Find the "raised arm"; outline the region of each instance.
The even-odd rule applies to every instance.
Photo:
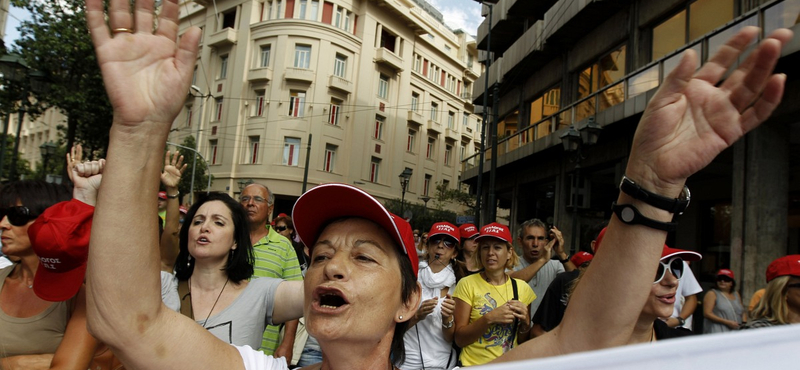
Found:
[[[637,128],[625,174],[647,190],[671,198],[677,198],[687,178],[709,164],[719,153],[765,120],[779,103],[783,93],[785,75],[772,73],[782,46],[793,36],[790,30],[778,30],[761,42],[745,61],[722,82],[725,73],[758,34],[758,28],[748,27],[734,36],[696,73],[697,55],[688,49],[677,67],[665,80],[650,102]],[[542,357],[621,345],[627,342],[647,297],[667,232],[639,225],[629,225],[612,216],[603,244],[570,301],[561,325],[550,332],[524,344],[508,353],[501,360]],[[633,204],[645,217],[662,222],[670,221],[673,215],[663,210],[655,208],[621,193],[617,200],[617,204]]]
[[[161,182],[164,186],[167,194],[167,203],[164,229],[160,239],[161,271],[172,273],[176,259],[179,252],[179,239],[180,223],[179,206],[180,208],[178,185],[183,173],[188,165],[183,163],[184,157],[178,152],[173,152],[167,151],[164,161],[164,168],[161,174]]]
[[[187,318],[164,307],[161,302],[159,268],[160,262],[157,226],[153,220],[157,213],[155,201],[168,130],[183,104],[181,99],[188,91],[198,49],[200,30],[193,26],[178,40],[178,0],[163,0],[158,19],[158,28],[153,31],[154,17],[153,0],[136,0],[134,17],[128,0],[110,0],[106,17],[102,0],[86,0],[87,20],[108,95],[114,111],[106,168],[98,199],[92,230],[87,277],[88,285],[88,322],[91,332],[108,345],[129,369],[243,369],[243,363],[236,349],[214,338],[209,332]]]

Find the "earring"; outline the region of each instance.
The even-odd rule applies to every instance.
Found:
[[[188,255],[187,259],[187,263],[186,266],[189,267],[191,266],[191,259],[192,259],[191,255]]]
[[[402,320],[403,318],[402,314],[401,316],[400,314],[399,319]]]

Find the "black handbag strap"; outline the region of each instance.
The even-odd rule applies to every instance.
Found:
[[[510,344],[511,348],[513,348],[516,338],[517,330],[519,325],[518,319],[515,319],[513,323],[512,328],[510,340]],[[511,279],[513,296],[512,300],[518,300],[518,290],[517,283],[516,279],[512,278]]]
[[[194,320],[193,315],[191,296],[190,289],[187,280],[183,280],[178,282],[178,291],[180,299],[180,313]]]

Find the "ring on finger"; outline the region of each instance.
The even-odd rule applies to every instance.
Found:
[[[120,28],[116,28],[112,29],[112,33],[114,34],[123,33],[129,33],[131,34],[135,32],[131,29],[127,28],[122,28],[122,27]]]

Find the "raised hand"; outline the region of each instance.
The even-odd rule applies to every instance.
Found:
[[[182,176],[188,165],[183,163],[184,157],[178,152],[173,152],[167,151],[164,162],[164,168],[161,174],[161,183],[167,188],[177,188]]]
[[[97,193],[99,190],[102,178],[102,173],[105,166],[105,159],[101,159],[96,161],[90,161],[76,164],[72,169],[73,173],[72,177],[74,185],[73,194],[74,198],[92,206],[96,204]]]
[[[129,0],[109,0],[107,26],[102,0],[86,0],[87,24],[90,31],[108,95],[114,111],[115,123],[134,127],[147,123],[169,126],[183,105],[183,99],[178,98],[186,95],[190,86],[190,78],[196,59],[200,34],[199,28],[191,27],[177,42],[178,20],[178,0],[163,0],[157,28],[154,32],[154,1],[136,1],[135,18],[131,12]]]
[[[649,190],[670,197],[676,197],[682,188],[686,178],[708,165],[719,153],[765,120],[780,102],[786,78],[783,74],[771,74],[782,48],[792,37],[792,32],[785,29],[777,30],[767,37],[723,83],[719,83],[726,72],[759,33],[759,28],[747,27],[732,38],[701,68],[695,72],[698,61],[697,55],[691,50],[686,51],[678,66],[666,79],[649,104],[643,116],[635,135],[627,170],[627,175],[635,181],[639,181]]]

